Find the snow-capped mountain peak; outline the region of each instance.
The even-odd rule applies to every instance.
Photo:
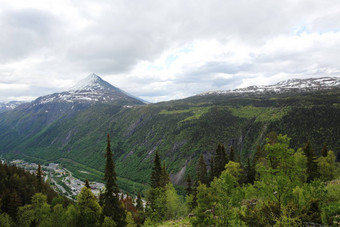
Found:
[[[94,73],[92,73],[85,78],[80,81],[74,86],[70,88],[70,91],[93,90],[112,89],[118,89],[116,88],[104,80]]]
[[[93,104],[98,102],[101,103],[110,103],[115,102],[133,104],[143,104],[140,100],[117,88],[112,85],[98,76],[94,72],[80,81],[74,86],[67,91],[59,93],[48,95],[41,97],[34,101],[36,104],[57,103],[82,103]]]
[[[262,94],[266,94],[277,93],[277,94],[289,92],[310,92],[320,90],[328,90],[334,88],[340,88],[340,77],[323,77],[321,78],[297,79],[291,79],[279,82],[275,84],[271,85],[255,86],[257,85],[232,90],[220,91],[212,91],[200,94],[198,96],[215,94],[219,95],[226,95],[231,94],[242,95],[242,94],[246,95],[257,94],[261,95]]]

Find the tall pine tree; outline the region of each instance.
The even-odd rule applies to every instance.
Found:
[[[328,153],[328,149],[326,144],[323,144],[323,145],[322,149],[321,154],[323,157],[327,157]]]
[[[192,184],[191,177],[189,173],[187,176],[186,182],[187,181],[186,193],[187,195],[191,195],[193,193]]]
[[[247,183],[253,184],[255,180],[256,171],[255,168],[255,158],[252,163],[251,161],[250,163],[250,159],[249,156],[247,160],[246,175],[247,178],[246,182],[247,180],[246,184]]]
[[[157,150],[155,156],[154,160],[154,164],[152,168],[151,179],[151,187],[153,188],[157,188],[161,186],[162,175],[163,171],[161,164],[160,157],[158,153],[158,151]]]
[[[107,145],[105,157],[106,157],[105,175],[106,185],[106,189],[103,196],[103,207],[102,216],[103,214],[102,220],[104,220],[104,215],[113,219],[118,226],[126,226],[126,214],[121,202],[119,200],[119,189],[116,182],[116,176],[115,167],[112,155],[111,147],[110,142],[110,137],[108,133],[107,138]]]
[[[206,165],[202,154],[200,156],[199,162],[197,166],[197,180],[201,182],[203,184],[204,184],[208,185],[209,183],[209,178],[208,178]]]
[[[226,152],[224,146],[220,144],[219,143],[216,152],[216,154],[214,162],[214,175],[215,177],[219,177],[225,168],[225,166],[228,162],[227,155],[226,157]]]
[[[234,151],[233,146],[230,146],[229,159],[229,161],[235,161],[234,155]]]
[[[38,164],[37,175],[37,190],[38,192],[42,192],[43,184],[43,174],[40,163]]]
[[[314,179],[318,177],[318,168],[315,154],[309,141],[308,141],[303,149],[304,152],[307,158],[307,183],[309,183],[314,180]]]
[[[160,187],[165,188],[165,187],[170,181],[169,175],[166,169],[166,166],[164,161],[162,167],[162,172],[160,182]]]

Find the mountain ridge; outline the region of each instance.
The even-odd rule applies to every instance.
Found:
[[[340,77],[322,77],[318,78],[298,79],[292,79],[281,81],[275,84],[270,85],[250,86],[244,88],[240,88],[232,90],[218,91],[210,91],[199,94],[196,96],[213,95],[242,95],[248,94],[257,95],[275,93],[280,94],[288,92],[308,92],[320,90],[324,90],[331,89],[335,87],[340,87]]]

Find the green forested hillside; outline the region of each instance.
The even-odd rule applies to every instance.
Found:
[[[34,118],[31,123],[32,127],[22,127],[19,122],[29,119],[32,113],[8,112],[0,116],[0,147],[1,155],[7,158],[18,158],[42,162],[60,162],[77,176],[83,179],[102,180],[104,167],[105,134],[109,132],[112,136],[112,143],[120,187],[132,193],[143,190],[149,182],[150,166],[154,152],[158,150],[161,157],[165,162],[170,173],[172,182],[176,184],[183,184],[185,175],[189,173],[194,176],[196,164],[201,153],[207,162],[214,153],[218,143],[223,143],[226,147],[233,146],[237,159],[246,162],[246,157],[251,156],[255,153],[257,145],[262,145],[267,134],[272,131],[289,135],[293,138],[291,144],[293,148],[301,147],[309,140],[318,154],[324,143],[338,155],[340,148],[340,90],[329,90],[312,93],[298,94],[287,94],[271,96],[240,96],[214,95],[196,96],[186,99],[139,106],[125,106],[102,104],[95,105],[87,109],[54,121],[46,127],[42,127],[39,119]],[[39,130],[30,130],[35,124],[39,124]],[[90,173],[85,175],[82,170]]]

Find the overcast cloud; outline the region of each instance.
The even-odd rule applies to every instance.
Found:
[[[146,0],[116,1],[111,0],[91,1],[60,0],[56,1],[44,0],[29,1],[13,0],[0,0],[0,101],[21,100],[31,100],[39,96],[65,90],[84,77],[93,72],[117,87],[151,102],[182,98],[212,90],[226,90],[253,85],[270,84],[292,78],[303,78],[329,76],[340,76],[340,0],[292,0],[288,1],[258,0],[234,0],[150,1]]]

